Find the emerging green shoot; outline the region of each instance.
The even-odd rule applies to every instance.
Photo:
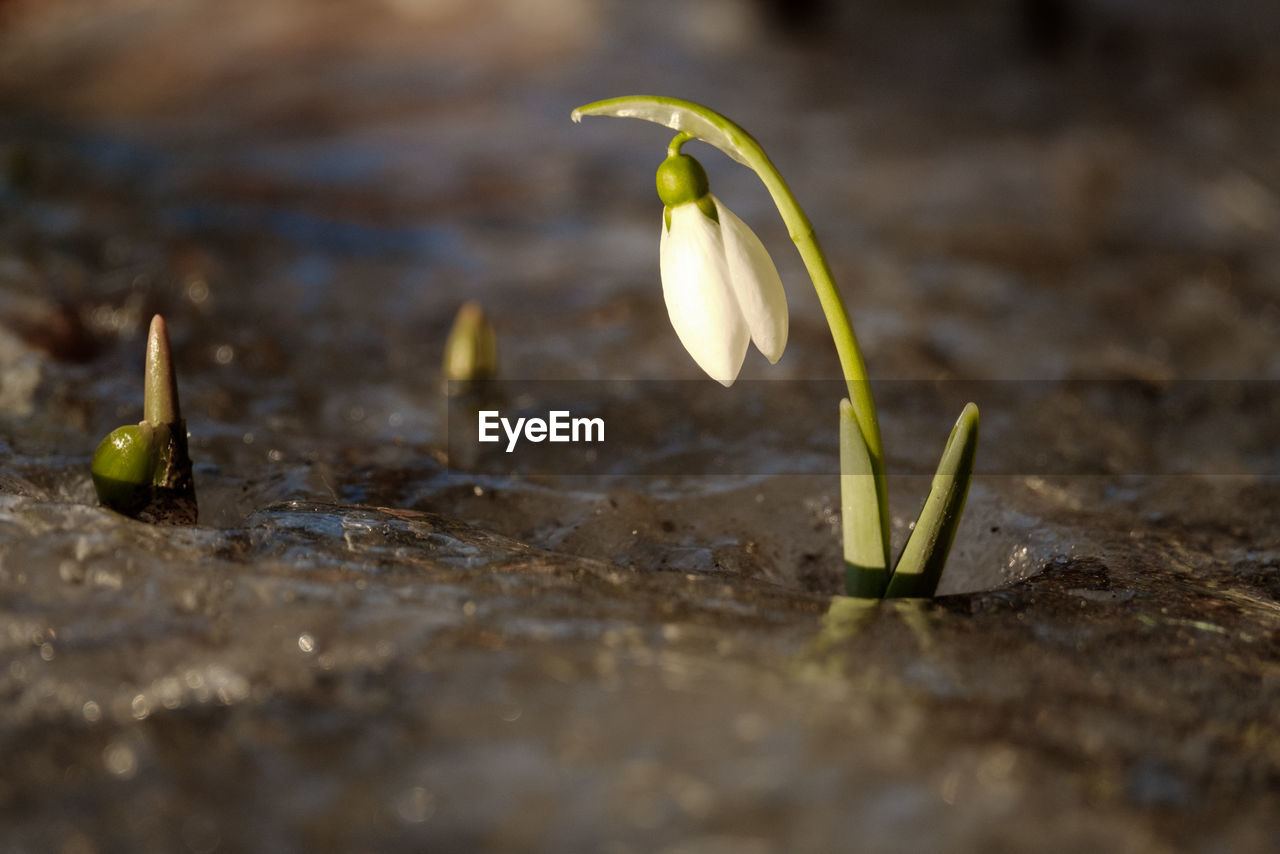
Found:
[[[496,334],[482,307],[477,302],[467,302],[459,309],[446,341],[443,362],[443,374],[446,381],[469,383],[491,379],[497,374],[498,360]]]
[[[704,170],[680,149],[691,138],[706,142],[755,172],[770,193],[811,278],[829,326],[850,394],[840,405],[841,496],[846,586],[849,596],[864,598],[933,596],[956,531],[972,474],[977,435],[977,408],[969,403],[953,432],[931,494],[893,574],[889,570],[889,509],[881,434],[864,360],[842,297],[810,221],[761,145],[739,125],[700,104],[662,96],[629,96],[594,102],[572,111],[575,123],[587,115],[636,118],[664,125],[678,132],[658,173],[657,186],[664,210],[660,257],[664,295],[673,325],[682,343],[706,373],[728,387],[735,380],[750,339],[774,363],[786,342],[787,304],[771,260],[755,235],[711,194]]]
[[[100,443],[93,456],[91,474],[100,503],[116,511],[145,521],[164,524],[195,524],[198,514],[185,423],[181,417],[176,382],[167,330],[163,318],[156,314],[151,323],[148,340],[144,385],[144,418],[141,423],[117,428]]]

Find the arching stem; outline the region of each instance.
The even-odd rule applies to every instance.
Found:
[[[849,408],[841,417],[842,513],[846,516],[844,549],[849,594],[876,597],[884,592],[880,579],[868,584],[864,572],[887,581],[889,562],[889,511],[881,435],[864,359],[846,307],[811,223],[786,182],[758,142],[747,131],[720,114],[692,102],[660,96],[630,96],[595,102],[573,110],[572,118],[579,122],[584,114],[639,118],[665,125],[679,132],[668,150],[673,154],[692,137],[707,142],[754,171],[768,190],[808,271],[827,320],[849,392]]]

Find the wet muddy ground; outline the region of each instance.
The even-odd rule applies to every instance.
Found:
[[[1280,296],[1280,18],[1247,4],[1064,3],[868,4],[546,2],[369,2],[68,2],[0,6],[0,447],[0,851],[250,851],[1271,851],[1280,832]],[[640,122],[568,122],[578,103],[643,91],[703,100],[753,130],[812,217],[849,303],[881,401],[897,543],[914,517],[961,394],[984,409],[978,476],[938,600],[868,606],[841,599],[835,401],[823,395],[839,370],[813,293],[762,188],[741,168],[702,146],[714,191],[759,231],[786,281],[793,322],[787,354],[772,368],[753,352],[732,390],[703,379],[669,328],[657,275],[658,206],[651,179],[670,135]],[[505,391],[554,380],[587,399],[620,381],[638,390],[611,433],[629,452],[594,474],[469,469],[451,450],[440,350],[455,310],[478,299],[496,324]],[[141,416],[143,335],[152,313],[164,313],[173,339],[202,515],[195,528],[148,527],[96,507],[87,463],[102,435]],[[649,388],[687,380],[689,406],[642,412]]]

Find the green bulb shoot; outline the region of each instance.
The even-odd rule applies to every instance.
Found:
[[[98,446],[91,462],[91,475],[100,504],[118,512],[148,522],[168,524],[195,524],[198,514],[185,424],[180,414],[176,381],[167,331],[163,318],[158,315],[153,318],[149,332],[144,383],[144,420],[138,424],[122,426],[112,431]]]
[[[446,340],[442,370],[446,381],[465,383],[477,382],[494,378],[498,370],[498,360],[496,334],[482,307],[477,302],[467,302],[459,310]]]

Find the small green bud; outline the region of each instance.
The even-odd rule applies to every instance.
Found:
[[[150,424],[144,423],[119,427],[105,437],[94,453],[91,465],[91,476],[100,501],[103,505],[126,515],[134,515],[150,501],[159,456],[155,433]]]
[[[446,341],[443,363],[444,378],[449,381],[468,382],[491,379],[497,374],[498,362],[496,334],[482,307],[477,302],[467,302],[459,310]]]
[[[656,176],[656,184],[658,195],[666,207],[672,207],[692,202],[698,202],[709,194],[709,181],[701,164],[694,157],[684,154],[675,154],[667,157],[659,167]]]

